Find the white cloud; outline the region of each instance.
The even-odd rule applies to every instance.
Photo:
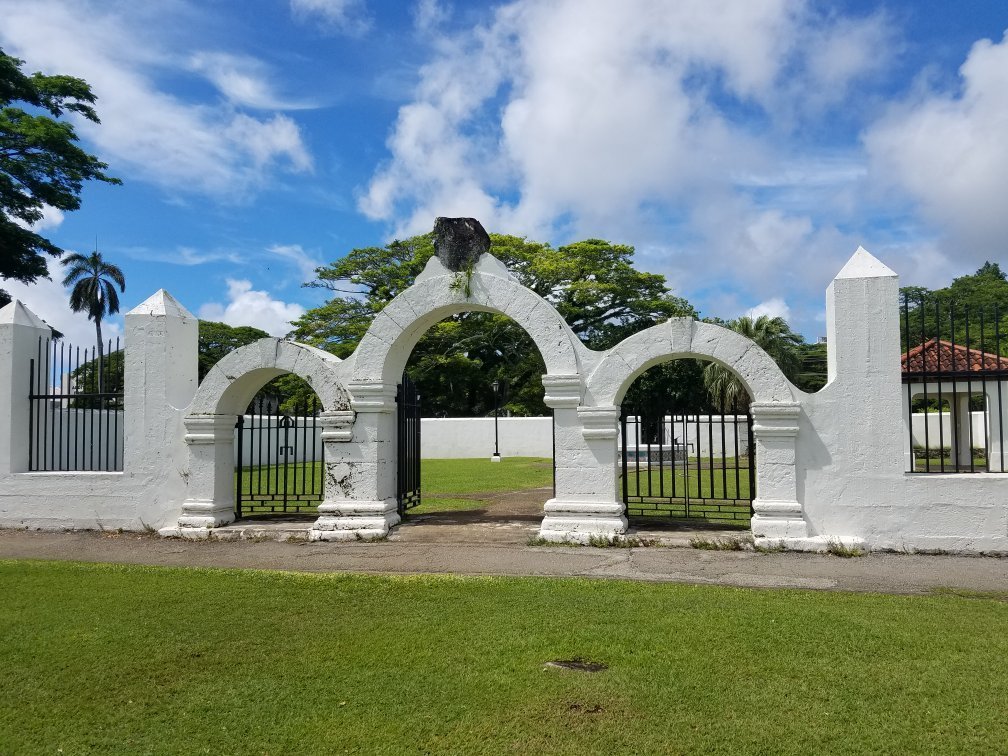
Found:
[[[82,349],[93,348],[96,343],[96,333],[94,324],[85,314],[75,313],[70,309],[68,292],[56,280],[40,278],[33,284],[26,284],[13,280],[0,280],[0,288],[4,289],[15,299],[19,299],[26,307],[64,335],[64,341]],[[120,315],[102,321],[102,332],[104,341],[122,338],[123,332]],[[50,274],[53,279],[61,278],[63,269],[59,264],[50,262]],[[126,303],[120,294],[121,304],[125,307]]]
[[[746,316],[755,319],[761,316],[776,317],[780,317],[789,322],[791,318],[791,310],[785,301],[779,297],[775,297],[760,303],[746,311]]]
[[[299,244],[285,245],[277,244],[267,248],[267,252],[290,262],[296,267],[303,283],[315,279],[315,269],[324,265],[318,257],[307,252]]]
[[[436,0],[417,0],[413,12],[415,29],[421,33],[433,31],[450,17],[451,13],[450,9],[447,5]]]
[[[712,189],[732,191],[734,176],[767,174],[777,152],[770,135],[762,135],[741,124],[731,104],[762,107],[772,123],[780,111],[802,111],[813,107],[806,90],[823,89],[842,94],[849,83],[884,64],[886,56],[873,46],[887,28],[883,18],[839,19],[817,15],[804,0],[723,0],[714,13],[706,0],[666,3],[649,0],[560,0],[550,3],[519,0],[500,7],[488,26],[437,39],[437,56],[423,68],[413,101],[403,106],[388,142],[391,159],[376,172],[358,202],[369,218],[391,222],[396,236],[429,229],[435,215],[472,214],[494,229],[549,237],[559,229],[591,233],[632,229],[648,217],[648,208],[692,206]],[[823,96],[820,107],[835,101]]]
[[[865,132],[864,143],[871,161],[871,179],[884,191],[897,187],[918,202],[928,220],[950,235],[948,246],[975,264],[1004,251],[1004,240],[1008,234],[1008,213],[1004,213],[1004,199],[1008,194],[1008,141],[1005,137],[1008,121],[1008,33],[999,44],[986,39],[975,43],[960,71],[961,91],[940,92],[929,89],[894,106],[889,113]]]
[[[290,7],[295,16],[299,18],[311,18],[319,21],[324,28],[354,35],[366,32],[371,26],[371,20],[367,14],[363,0],[290,0]]]
[[[86,79],[98,97],[97,108],[103,123],[97,125],[78,119],[79,129],[96,147],[114,175],[129,172],[171,190],[193,191],[236,200],[261,187],[276,170],[299,172],[310,170],[312,162],[295,123],[285,115],[255,118],[236,109],[236,103],[196,103],[184,101],[156,84],[160,75],[176,76],[190,71],[189,59],[164,50],[156,31],[167,22],[152,23],[143,4],[107,6],[63,0],[41,0],[30,3],[0,0],[0,43],[7,52],[26,59],[29,69],[72,74]],[[250,81],[246,81],[245,101],[267,96]],[[237,96],[241,88],[232,81],[231,90]]]
[[[62,223],[65,217],[63,211],[49,205],[43,204],[41,210],[42,216],[38,221],[33,224],[29,224],[14,216],[10,218],[15,224],[23,228],[38,232],[59,227]]]
[[[216,87],[225,98],[234,105],[269,110],[287,110],[313,107],[308,103],[301,103],[283,98],[275,92],[268,69],[262,61],[249,56],[236,55],[215,51],[206,51],[193,54],[189,62],[190,70],[201,74]]]
[[[228,301],[226,305],[214,302],[203,304],[198,311],[201,319],[223,322],[232,326],[255,326],[275,336],[284,336],[292,330],[291,321],[301,317],[305,311],[301,305],[294,303],[288,303],[272,298],[268,292],[253,289],[250,281],[242,279],[227,279],[228,293]]]

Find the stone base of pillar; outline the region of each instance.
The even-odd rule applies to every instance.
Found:
[[[183,511],[178,521],[178,529],[191,530],[204,530],[228,524],[235,520],[234,506],[230,503],[222,505],[212,501],[186,500],[183,504]]]
[[[767,501],[757,498],[753,503],[754,514],[751,521],[751,527],[754,539],[764,538],[773,539],[799,539],[808,537],[808,527],[802,515],[801,505],[795,501]]]
[[[400,520],[395,499],[387,499],[382,501],[352,501],[346,500],[323,502],[319,507],[320,516],[309,532],[309,541],[347,541],[380,539],[387,536],[391,528],[398,524]]]
[[[625,514],[625,506],[620,502],[610,502],[578,501],[551,499],[545,503],[545,514],[538,537],[550,542],[587,544],[594,539],[602,538],[611,541],[626,533],[628,524]]]

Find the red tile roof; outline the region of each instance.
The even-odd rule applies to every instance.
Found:
[[[986,370],[1008,369],[1008,358],[970,348],[937,338],[933,338],[901,355],[901,364],[903,373],[970,372],[980,372]]]

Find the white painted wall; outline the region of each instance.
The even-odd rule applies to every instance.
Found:
[[[494,422],[492,418],[423,418],[421,424],[421,457],[426,458],[465,458],[490,457],[495,449]],[[504,457],[526,456],[537,457],[553,457],[552,417],[499,417],[499,453]]]
[[[169,526],[165,532],[196,536],[233,518],[234,417],[264,382],[287,371],[307,377],[326,409],[319,417],[326,457],[327,493],[311,538],[335,540],[382,535],[399,522],[395,509],[395,381],[418,338],[436,320],[467,309],[505,313],[529,331],[546,358],[545,399],[556,417],[556,496],[544,503],[543,538],[586,541],[591,535],[618,536],[628,526],[617,490],[619,400],[632,379],[654,364],[682,357],[708,358],[735,369],[752,393],[758,484],[753,531],[758,540],[797,549],[823,549],[831,539],[876,548],[1008,552],[1008,473],[928,475],[905,473],[911,439],[900,372],[898,279],[894,273],[860,248],[827,289],[828,385],[811,396],[788,384],[768,356],[745,338],[717,326],[679,317],[641,332],[602,354],[581,345],[553,308],[518,285],[495,259],[485,254],[474,271],[470,298],[454,285],[455,277],[433,259],[417,282],[378,316],[357,351],[344,361],[303,345],[266,338],[225,358],[196,390],[196,319],[162,290],[127,315],[123,473],[27,473],[27,365],[46,326],[17,301],[0,310],[0,525],[7,527],[73,528]],[[424,421],[425,456],[489,456],[493,449],[492,419]],[[502,418],[502,453],[548,455],[552,442],[548,418]]]
[[[187,485],[182,419],[197,386],[197,320],[162,289],[126,315],[125,411],[120,416],[123,432],[123,472],[28,472],[28,361],[36,354],[39,336],[48,337],[51,331],[18,301],[0,309],[0,526],[17,528],[141,530],[176,522]]]
[[[912,442],[914,447],[934,449],[938,449],[942,447],[951,448],[953,443],[951,412],[914,413],[912,419]],[[983,448],[985,438],[990,438],[990,419],[986,412],[974,411],[971,414],[973,448]],[[925,426],[927,430],[925,436]]]

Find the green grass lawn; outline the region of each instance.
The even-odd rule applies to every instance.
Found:
[[[483,508],[487,503],[484,499],[459,497],[458,494],[488,493],[525,490],[552,486],[552,460],[548,458],[512,457],[495,464],[487,458],[465,459],[424,459],[421,464],[422,504],[408,511],[414,514]],[[323,464],[319,462],[245,468],[235,474],[237,482],[240,477],[242,492],[254,491],[265,496],[282,493],[285,479],[289,494],[312,490],[313,473],[318,492],[322,490]],[[309,502],[301,511],[316,511]],[[243,492],[247,511],[249,494]],[[247,515],[255,516],[256,512],[245,511]]]
[[[422,500],[420,505],[410,510],[409,514],[420,514],[443,511],[453,511],[484,508],[487,500],[476,498],[460,498],[457,494],[488,493],[514,491],[551,487],[553,482],[552,460],[548,458],[520,457],[503,458],[500,462],[492,462],[487,458],[463,459],[424,459],[421,464],[421,482]]]
[[[731,467],[726,469],[716,468],[696,470],[695,466],[686,470],[678,465],[674,471],[666,464],[660,472],[657,466],[649,471],[644,465],[636,470],[631,466],[628,471],[628,494],[632,496],[671,496],[682,497],[688,494],[689,498],[728,499],[744,499],[748,501],[750,497],[749,474],[748,466],[737,469],[738,480],[736,482],[736,469]]]
[[[991,598],[883,596],[566,579],[356,576],[0,561],[0,698],[1,753],[684,753],[995,753],[1008,744],[1008,674],[1008,604]],[[603,662],[609,670],[594,674],[542,668],[547,660],[572,658]]]

